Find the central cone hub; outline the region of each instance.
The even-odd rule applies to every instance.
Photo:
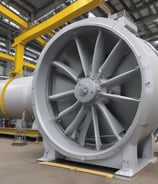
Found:
[[[75,87],[75,94],[76,100],[77,98],[80,102],[85,103],[91,102],[95,97],[96,96],[97,86],[95,82],[90,79],[81,79],[77,84]]]

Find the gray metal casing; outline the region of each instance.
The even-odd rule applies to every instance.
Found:
[[[35,115],[38,120],[40,125],[40,129],[45,141],[49,144],[49,148],[46,150],[45,159],[52,160],[57,158],[58,153],[68,160],[72,160],[87,163],[106,166],[110,167],[119,168],[120,170],[117,174],[131,177],[132,176],[147,164],[153,160],[153,154],[148,150],[152,149],[152,131],[156,129],[158,125],[157,121],[158,117],[157,108],[158,110],[158,99],[157,101],[158,87],[157,80],[158,58],[151,48],[141,39],[137,37],[123,27],[116,21],[103,18],[92,18],[75,23],[63,29],[52,38],[43,50],[38,63],[34,79],[33,90],[34,97],[33,102],[35,104],[34,109]],[[47,74],[50,64],[50,60],[52,61],[62,46],[66,42],[82,28],[89,27],[100,27],[111,32],[124,40],[131,49],[135,56],[141,71],[141,99],[134,119],[130,127],[121,141],[120,141],[113,146],[106,150],[96,151],[91,151],[78,146],[61,134],[54,121],[50,112],[50,107],[47,101],[47,91],[46,86],[50,77]],[[142,140],[142,149],[138,146]],[[141,156],[138,159],[139,151]],[[46,96],[43,98],[40,96]]]
[[[4,98],[5,106],[6,110],[12,119],[15,119],[22,118],[22,114],[26,109],[31,115],[33,114],[32,101],[32,83],[33,77],[24,77],[22,78],[17,78],[10,82],[5,91]],[[3,80],[1,81],[0,82],[0,92],[1,94],[2,90],[8,81],[9,80]],[[2,111],[0,106],[0,117],[3,118],[5,117]]]

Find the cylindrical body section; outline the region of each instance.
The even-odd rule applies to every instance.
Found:
[[[22,117],[22,114],[24,110],[25,110],[31,114],[33,114],[32,105],[32,81],[33,77],[24,77],[22,78],[13,78],[15,79],[4,80],[0,81],[0,117],[3,118],[17,119]]]

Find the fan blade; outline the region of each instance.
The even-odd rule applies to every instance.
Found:
[[[71,69],[71,68],[64,64],[56,61],[53,62],[53,66],[54,66],[58,69],[62,71],[62,73],[66,74],[66,75],[72,79],[77,82],[78,78],[77,76],[78,76],[76,72]]]
[[[74,96],[74,90],[70,90],[65,92],[64,92],[57,94],[56,94],[49,96],[49,100],[52,101],[61,100],[69,97]]]
[[[78,141],[80,145],[84,146],[85,145],[85,141],[88,129],[92,121],[92,116],[90,112],[89,111],[83,123],[80,128],[80,134],[78,138]]]
[[[85,116],[86,111],[85,113],[86,109],[85,106],[82,106],[78,113],[74,119],[66,129],[64,132],[66,135],[71,135],[78,127],[81,122]]]
[[[122,126],[120,124],[116,119],[106,107],[105,105],[101,103],[98,103],[96,104],[98,108],[102,114],[106,121],[110,127],[112,131],[118,140],[121,140],[122,139],[120,135],[119,134],[124,130]]]
[[[99,150],[100,150],[100,149],[102,145],[100,136],[99,127],[98,117],[95,107],[94,108],[93,104],[91,108],[93,121],[94,133],[95,137],[96,149]]]
[[[135,76],[139,71],[139,67],[136,67],[136,68],[123,73],[116,76],[112,78],[102,82],[101,85],[103,87],[110,87],[122,84],[126,82],[134,77],[135,77]]]
[[[128,97],[120,95],[112,94],[101,92],[100,95],[108,98],[108,99],[116,101],[121,103],[122,102],[131,102],[138,103],[141,101],[135,98]]]
[[[105,46],[103,32],[101,31],[99,31],[96,42],[94,50],[94,53],[92,63],[92,75],[95,75],[98,71],[99,68],[101,64],[105,59]]]
[[[57,120],[62,118],[67,115],[74,112],[79,106],[80,104],[78,100],[77,102],[76,102],[72,105],[61,112],[60,112],[56,118]]]
[[[99,69],[99,73],[97,77],[98,79],[103,72],[104,72],[104,74],[107,78],[111,76],[112,76],[113,73],[119,64],[121,60],[125,54],[127,50],[127,45],[122,41],[124,40],[119,40],[115,46],[112,50],[111,52],[103,64]]]
[[[88,61],[89,62],[90,57],[89,57],[87,49],[85,43],[82,43],[84,42],[80,39],[75,39],[76,43],[76,44],[78,51],[80,57],[81,63],[85,77],[89,76],[88,75],[89,65]]]

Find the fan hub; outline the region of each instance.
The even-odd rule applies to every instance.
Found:
[[[97,89],[97,84],[93,81],[90,79],[88,79],[84,78],[86,79],[81,79],[77,84],[75,87],[75,95],[76,99],[83,103],[87,103],[92,102],[96,95]]]

